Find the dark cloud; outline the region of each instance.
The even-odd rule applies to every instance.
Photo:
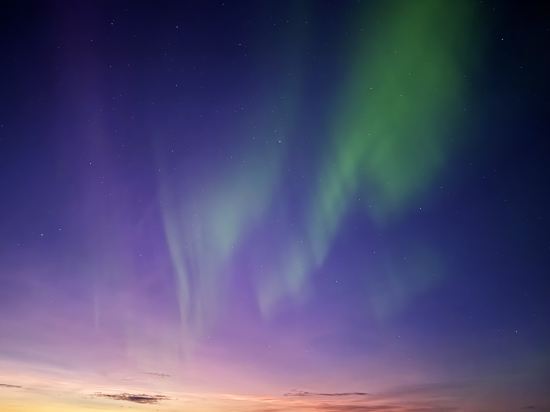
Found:
[[[6,384],[0,383],[0,387],[7,388],[22,388],[22,386],[16,385]]]
[[[155,376],[163,378],[167,378],[171,376],[171,375],[165,373],[155,372],[144,372],[144,374]]]
[[[469,389],[474,385],[470,382],[441,382],[439,383],[424,383],[420,384],[399,386],[377,394],[381,396],[389,396],[394,397],[418,395],[429,395],[436,394],[440,395],[467,391]]]
[[[451,392],[465,388],[468,384],[458,383],[430,383],[418,385],[396,387],[384,393],[360,392],[312,392],[294,389],[282,396],[286,397],[305,398],[300,406],[301,410],[324,412],[455,412],[460,409],[452,405],[447,398],[438,396],[440,392]],[[260,412],[272,412],[271,408],[263,408]],[[419,396],[424,399],[419,400]],[[413,399],[405,399],[409,397]]]
[[[127,393],[113,394],[100,393],[96,393],[95,396],[97,397],[101,397],[115,400],[126,401],[142,404],[154,404],[160,401],[169,399],[168,397],[161,395],[136,394]]]
[[[309,404],[304,404],[299,407],[299,410],[317,412],[456,412],[460,409],[450,406],[444,406],[435,404],[431,405],[417,406],[406,404],[397,403],[367,404],[364,402],[371,402],[364,400],[358,400],[350,402],[341,402],[342,398],[335,398],[341,400],[334,403],[328,400],[324,402],[316,402]],[[256,409],[255,412],[285,412],[292,410],[288,407],[268,406],[261,409]]]
[[[446,407],[437,405],[421,407],[411,407],[402,405],[390,404],[367,405],[347,404],[339,404],[331,405],[325,404],[316,406],[314,410],[328,412],[453,412],[459,410],[454,407]]]
[[[339,392],[323,393],[319,393],[304,391],[300,391],[294,390],[284,394],[283,396],[296,397],[318,396],[329,397],[337,397],[360,396],[366,396],[370,394],[364,392]]]
[[[341,404],[336,405],[322,405],[317,407],[316,410],[321,410],[327,412],[368,412],[391,411],[397,411],[396,407],[391,405],[359,405]]]

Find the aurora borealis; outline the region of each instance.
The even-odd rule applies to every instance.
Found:
[[[2,5],[0,147],[0,406],[1,412],[102,411],[281,412],[550,411],[550,326],[548,144],[548,15],[543,4],[481,1],[298,1],[7,2]]]

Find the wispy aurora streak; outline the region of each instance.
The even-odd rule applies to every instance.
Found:
[[[225,286],[234,272],[235,258],[243,248],[245,241],[252,231],[260,227],[268,214],[281,179],[285,149],[288,145],[288,137],[296,123],[297,107],[303,74],[301,68],[307,36],[300,17],[307,14],[307,2],[295,2],[288,5],[289,13],[295,18],[282,35],[293,45],[272,53],[284,61],[285,74],[269,80],[276,85],[275,92],[267,90],[260,94],[260,105],[249,109],[250,114],[238,131],[225,129],[224,133],[248,136],[254,148],[236,148],[237,167],[231,160],[215,165],[214,171],[206,167],[197,173],[200,177],[192,177],[200,184],[181,185],[180,176],[164,177],[160,183],[160,197],[167,243],[175,272],[182,325],[183,346],[187,348],[207,327],[219,308]],[[161,164],[166,165],[166,159],[160,159]]]
[[[190,338],[200,333],[212,316],[227,277],[232,258],[246,235],[263,217],[272,195],[271,189],[275,183],[277,163],[272,159],[268,158],[253,166],[258,172],[252,175],[237,170],[233,172],[222,170],[217,175],[219,182],[208,185],[210,190],[205,193],[183,193],[174,198],[170,189],[163,190],[164,220],[167,242],[177,278],[179,306],[184,328],[184,338]]]

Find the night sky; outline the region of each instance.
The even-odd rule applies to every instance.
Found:
[[[0,8],[0,410],[4,412],[168,411],[207,412],[445,412],[550,411],[550,13],[543,2],[413,0],[407,1],[7,1]]]

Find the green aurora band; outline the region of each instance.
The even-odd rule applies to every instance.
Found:
[[[470,6],[465,2],[443,2],[434,0],[392,2],[375,20],[370,16],[362,16],[363,22],[377,21],[372,31],[362,29],[341,104],[330,129],[332,136],[309,207],[305,234],[290,243],[278,273],[259,288],[260,306],[267,314],[278,300],[288,295],[300,298],[309,276],[324,263],[334,238],[352,202],[360,196],[368,200],[368,213],[381,226],[405,211],[442,170],[456,142],[453,131],[458,115],[462,113],[466,87],[464,74],[471,66],[468,55],[474,24],[474,17]],[[410,279],[404,279],[405,287],[399,278],[392,283],[398,289],[419,290]],[[428,288],[433,277],[422,275],[418,283]],[[408,293],[402,291],[396,294],[403,300],[407,298]],[[412,273],[425,273],[423,264]],[[434,266],[434,258],[429,258],[426,267]],[[425,250],[420,255],[430,255]]]
[[[356,44],[352,48],[337,109],[333,118],[328,120],[325,154],[318,159],[310,194],[304,210],[304,225],[298,228],[288,224],[286,239],[272,252],[275,256],[254,279],[259,307],[265,318],[275,314],[278,306],[288,300],[301,301],[307,296],[308,280],[325,262],[335,237],[353,203],[362,198],[369,216],[380,226],[388,225],[409,208],[442,170],[457,142],[455,126],[466,96],[466,74],[471,67],[470,46],[475,18],[466,2],[442,2],[433,0],[386,2],[381,11],[359,15]],[[273,202],[285,171],[285,150],[291,149],[292,142],[287,140],[299,118],[296,112],[299,107],[304,48],[308,36],[303,30],[292,26],[290,32],[299,38],[295,53],[287,63],[292,76],[281,76],[279,96],[258,104],[258,116],[250,115],[242,132],[246,135],[270,136],[277,147],[263,145],[241,157],[241,167],[232,163],[222,164],[214,174],[203,179],[195,189],[182,191],[178,181],[164,177],[160,183],[160,201],[162,205],[166,238],[175,272],[185,348],[202,334],[215,315],[235,257],[246,244],[247,237],[256,230],[266,230],[265,218],[273,209]],[[433,284],[441,268],[436,254],[427,246],[419,246],[411,260],[411,267],[393,267],[386,271],[387,282],[366,292],[375,314],[383,316],[403,307],[410,298]],[[297,21],[308,9],[297,7]]]

